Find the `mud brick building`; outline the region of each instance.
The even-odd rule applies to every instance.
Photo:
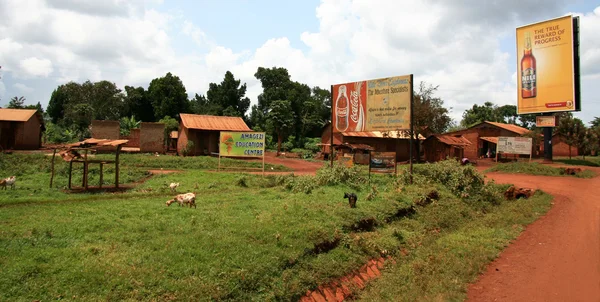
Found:
[[[553,157],[568,157],[569,155],[574,156],[579,156],[579,151],[576,146],[570,146],[566,143],[565,139],[562,135],[554,133],[552,137],[552,149]],[[540,154],[543,154],[544,150],[543,142],[540,145]]]
[[[151,153],[156,152],[163,153],[165,150],[165,123],[158,123],[142,122],[140,125],[140,152],[147,153]]]
[[[189,151],[188,155],[209,155],[219,153],[219,140],[221,131],[229,131],[233,132],[252,131],[247,125],[241,117],[217,116],[187,114],[180,114],[181,119],[177,142],[177,152],[182,155],[182,150],[187,146],[189,141],[193,142],[193,148]]]
[[[433,162],[447,159],[448,158],[454,158],[459,159],[465,156],[464,152],[466,148],[473,144],[461,135],[457,137],[449,135],[431,135],[422,144],[424,151],[424,159],[428,162]]]
[[[9,150],[13,149],[18,150],[32,150],[39,149],[42,144],[42,134],[45,129],[44,123],[42,115],[35,110],[23,109],[4,109],[0,108],[0,148],[4,150]]]
[[[120,121],[102,120],[93,120],[91,124],[91,134],[92,138],[100,139],[119,140],[120,138]]]

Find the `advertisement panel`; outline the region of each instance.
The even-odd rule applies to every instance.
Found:
[[[536,127],[556,127],[557,125],[557,116],[536,116]]]
[[[332,97],[333,132],[340,132],[404,130],[410,129],[410,120],[411,102],[413,93],[411,87],[412,75],[401,76],[333,85]]]
[[[371,157],[369,167],[370,172],[383,173],[396,173],[396,152],[371,152]]]
[[[518,114],[570,111],[578,110],[576,102],[576,83],[573,18],[571,15],[559,18],[517,28],[516,33],[517,57],[517,88],[518,92],[517,107]]]
[[[498,153],[516,154],[531,155],[532,149],[532,138],[518,137],[498,137],[497,152]]]
[[[238,157],[263,157],[265,148],[265,132],[220,132],[219,147],[219,156]]]

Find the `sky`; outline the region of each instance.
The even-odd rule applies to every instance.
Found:
[[[46,108],[53,89],[70,81],[78,82],[108,80],[123,89],[125,85],[147,87],[151,80],[170,72],[180,77],[191,98],[195,93],[205,94],[211,82],[220,83],[228,70],[248,85],[247,95],[254,105],[262,89],[254,74],[258,67],[286,67],[293,80],[323,88],[334,84],[414,73],[415,87],[421,82],[439,87],[436,96],[443,99],[455,121],[459,122],[464,110],[487,101],[500,105],[517,103],[515,27],[571,14],[581,17],[582,111],[574,114],[588,123],[600,113],[600,2],[585,0],[515,0],[493,1],[469,0],[220,0],[1,0],[0,7],[0,106],[6,106],[12,96],[25,96],[27,104],[41,103]]]

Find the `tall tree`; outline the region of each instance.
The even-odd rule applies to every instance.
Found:
[[[47,112],[51,119],[53,124],[55,124],[64,117],[64,108],[68,98],[66,91],[65,85],[61,85],[56,89],[52,92],[47,109]]]
[[[270,109],[266,116],[267,122],[267,128],[273,132],[277,134],[277,151],[279,155],[281,148],[282,142],[289,133],[293,128],[294,120],[294,113],[290,109],[292,103],[288,100],[274,100],[270,102]]]
[[[23,109],[24,107],[25,97],[21,96],[21,97],[14,96],[16,97],[11,98],[7,108],[14,109]]]
[[[134,116],[138,120],[146,122],[152,122],[156,121],[152,104],[147,91],[143,87],[139,87],[125,86],[124,107],[123,111],[121,115],[127,117]]]
[[[101,81],[93,83],[88,82],[84,83],[84,86],[91,84],[91,94],[86,102],[92,106],[94,114],[93,115],[93,119],[104,120],[119,120],[123,109],[123,97],[122,90],[117,87],[114,83],[107,81]]]
[[[246,83],[242,84],[240,80],[236,80],[233,74],[229,71],[227,71],[222,82],[220,84],[212,83],[209,84],[209,89],[206,96],[211,111],[216,111],[217,115],[223,115],[244,117],[250,106],[250,99],[244,95],[246,95],[247,87]]]
[[[218,111],[222,108],[217,104],[209,103],[208,99],[203,95],[195,94],[194,98],[190,100],[190,107],[191,112],[195,114],[210,115],[220,115]]]
[[[27,105],[22,108],[27,109],[33,109],[42,114],[44,114],[44,112],[43,108],[40,103],[39,101],[36,105]]]
[[[590,123],[592,128],[600,127],[600,117],[594,117],[594,118]]]
[[[320,104],[320,119],[325,122],[331,120],[332,115],[331,108],[331,94],[330,90],[321,88],[317,86],[312,88],[311,92],[311,96],[314,101],[318,104]],[[320,133],[316,135],[320,137]]]
[[[249,121],[253,129],[258,129],[267,130],[267,115],[271,108],[271,103],[276,100],[287,100],[288,91],[291,85],[290,75],[287,70],[288,69],[276,67],[270,68],[259,67],[254,75],[261,83],[263,91],[258,97],[258,103],[252,107]],[[290,107],[286,110],[290,111],[292,110],[290,101]],[[275,137],[275,133],[271,132]]]
[[[169,116],[174,118],[178,118],[179,113],[187,113],[190,109],[190,105],[185,87],[179,77],[174,75],[169,72],[164,77],[153,79],[149,85],[148,92],[149,97],[154,109],[154,114],[156,119],[161,119],[165,116]]]

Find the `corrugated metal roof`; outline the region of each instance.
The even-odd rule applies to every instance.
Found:
[[[513,124],[507,124],[503,123],[493,122],[486,121],[485,123],[487,123],[506,130],[516,133],[520,135],[523,135],[530,132],[531,131],[527,129]]]
[[[366,144],[357,144],[345,143],[344,145],[351,147],[352,149],[367,150],[375,150],[374,148]]]
[[[26,122],[34,115],[35,115],[37,111],[33,109],[8,109],[0,108],[0,121]]]
[[[448,135],[437,135],[439,136],[435,136],[439,141],[445,144],[455,146],[464,146],[471,145],[471,142],[467,139],[462,136],[457,137]]]
[[[184,114],[180,114],[181,119],[183,126],[189,129],[207,130],[224,131],[252,131],[246,124],[241,117],[216,116],[204,115]]]
[[[371,131],[369,132],[346,132],[340,133],[344,136],[353,137],[363,137],[386,138],[390,138],[409,139],[409,137],[408,132],[404,131],[391,131],[387,132],[377,131]],[[418,136],[420,140],[424,140],[425,139],[422,135],[418,134],[420,135]]]
[[[496,144],[498,144],[498,137],[480,137],[480,139]]]

